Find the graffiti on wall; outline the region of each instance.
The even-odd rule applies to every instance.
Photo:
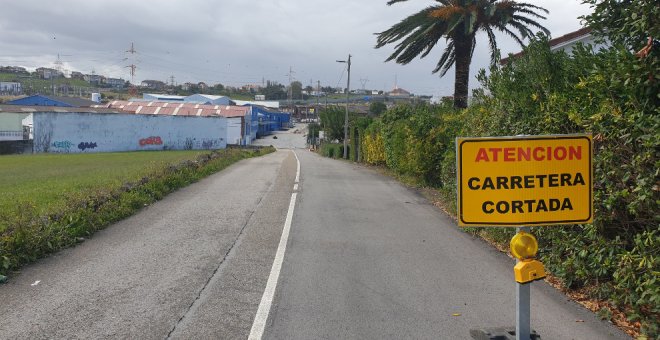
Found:
[[[217,139],[203,139],[201,145],[202,148],[205,149],[212,149],[219,148],[221,144],[221,141]]]
[[[215,149],[224,147],[223,144],[224,138],[218,138],[217,139],[211,138],[203,138],[199,140],[195,138],[186,138],[183,143],[179,142],[180,146],[182,144],[184,150],[201,149]]]
[[[221,149],[226,147],[227,119],[223,117],[177,117],[163,116],[155,117],[129,114],[115,115],[84,113],[66,113],[36,112],[34,116],[34,152],[72,153],[107,152],[148,150]]]
[[[140,146],[155,145],[161,145],[163,144],[162,140],[160,136],[149,136],[151,137],[144,138],[139,140],[139,142]]]
[[[86,149],[94,149],[97,147],[97,143],[95,142],[82,142],[78,144],[78,149],[82,150],[83,151]]]
[[[52,143],[52,147],[56,149],[60,149],[63,151],[67,151],[74,145],[71,141],[67,140],[63,140],[61,141],[56,141]]]

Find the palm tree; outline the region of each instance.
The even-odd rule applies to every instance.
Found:
[[[529,26],[537,28],[549,35],[549,31],[532,18],[546,19],[536,11],[549,12],[544,8],[526,3],[506,0],[434,0],[440,4],[428,7],[415,14],[411,15],[389,29],[377,34],[377,48],[399,41],[395,50],[386,61],[394,60],[400,64],[407,64],[418,56],[422,58],[427,56],[440,39],[444,37],[447,45],[433,73],[440,71],[441,78],[455,64],[456,68],[455,75],[454,108],[467,108],[468,85],[471,59],[474,50],[476,33],[481,29],[487,33],[491,55],[491,63],[497,63],[498,52],[493,29],[501,31],[510,36],[522,46],[525,38],[534,35]],[[408,0],[391,0],[386,4],[390,5]]]

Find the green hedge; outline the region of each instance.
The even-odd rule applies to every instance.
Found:
[[[339,159],[343,158],[343,144],[333,143],[325,143],[321,145],[321,154],[322,156],[332,158]],[[349,150],[350,152],[350,147]]]
[[[406,105],[393,108],[383,114],[376,128],[367,128],[369,155],[379,155],[380,143],[371,142],[381,138],[386,165],[399,174],[416,178],[420,184],[438,187],[447,195],[449,209],[455,208],[456,176],[455,136],[503,136],[545,134],[592,133],[594,137],[594,197],[595,219],[591,225],[540,227],[534,229],[540,240],[540,256],[549,271],[563,280],[567,287],[586,290],[592,297],[606,299],[626,312],[629,319],[641,323],[643,333],[653,337],[659,335],[660,305],[660,220],[658,179],[660,175],[660,128],[658,56],[638,58],[623,47],[615,47],[593,54],[590,49],[578,47],[571,56],[561,52],[551,52],[546,38],[540,37],[531,43],[522,56],[505,66],[492,68],[488,77],[483,69],[478,76],[483,88],[474,92],[472,105],[467,109],[458,111],[447,105]],[[508,242],[513,230],[498,228],[478,228],[471,231],[503,243]]]

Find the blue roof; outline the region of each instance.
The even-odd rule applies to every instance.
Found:
[[[71,97],[49,96],[38,94],[17,99],[7,102],[7,104],[12,105],[41,106],[70,107],[90,107],[99,103],[89,100],[75,97]]]

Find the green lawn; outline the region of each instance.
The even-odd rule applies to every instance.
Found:
[[[261,156],[274,151],[274,147],[255,150],[230,149],[211,151],[169,151],[57,155],[51,154],[0,156],[0,283],[5,280],[7,274],[23,265],[54,252],[73,245],[112,223],[127,217],[176,190],[199,180],[245,158]]]
[[[186,159],[193,159],[208,151],[159,151],[151,152],[102,153],[92,154],[49,154],[0,156],[0,211],[14,210],[19,202],[33,202],[39,211],[43,212],[64,204],[67,195],[83,191],[92,191],[98,188],[118,187],[129,181],[135,181],[152,172],[165,164],[174,164]]]

